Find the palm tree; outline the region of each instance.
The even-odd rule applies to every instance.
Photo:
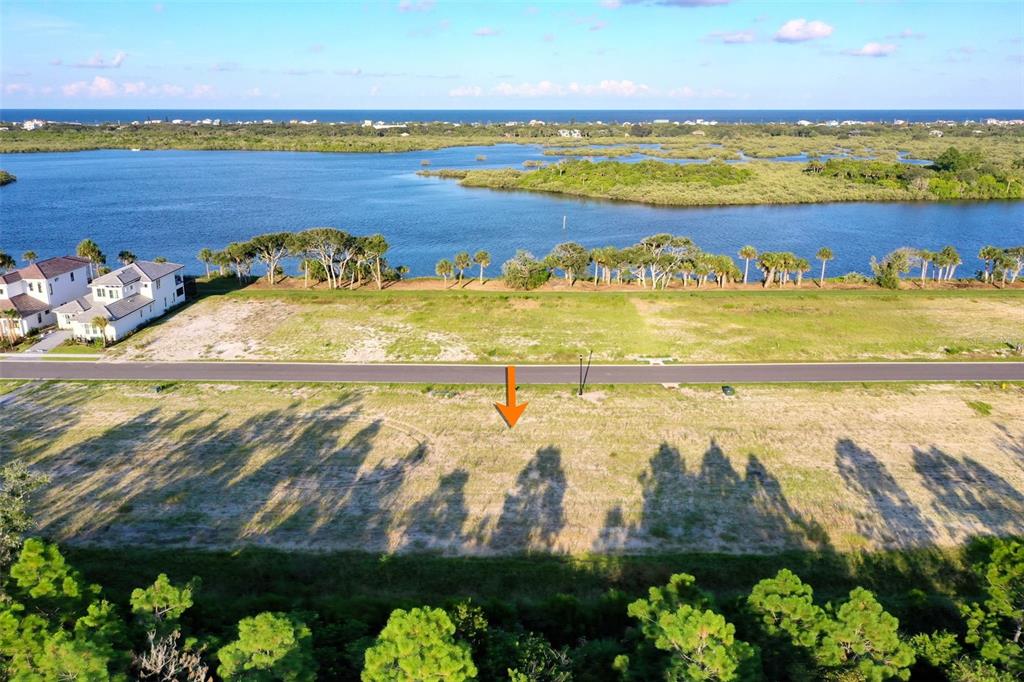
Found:
[[[447,259],[441,259],[436,263],[435,270],[436,274],[442,276],[444,281],[444,287],[447,288],[447,277],[452,274],[453,269],[453,265],[451,261]]]
[[[995,259],[997,259],[1002,250],[992,245],[988,245],[983,247],[979,250],[978,257],[984,261],[985,265],[983,276],[983,281],[987,283],[989,282],[991,275],[991,268]]]
[[[834,255],[830,248],[826,247],[821,247],[816,254],[816,258],[821,261],[821,269],[819,281],[819,288],[823,286],[825,275],[826,263],[834,258]]]
[[[5,318],[4,331],[11,345],[13,346],[19,335],[20,330],[19,325],[21,317],[16,309],[10,308],[2,312]]]
[[[953,279],[956,267],[963,263],[957,251],[953,246],[950,245],[943,248],[940,254],[944,261],[947,267],[945,278],[948,281]]]
[[[103,345],[105,348],[107,344],[107,338],[105,332],[105,330],[108,324],[108,318],[98,315],[90,319],[90,324],[98,328],[100,332]]]
[[[206,269],[206,279],[210,281],[210,265],[214,260],[214,254],[212,250],[208,248],[203,248],[198,253],[198,260],[204,264]]]
[[[98,266],[106,264],[106,258],[96,243],[92,240],[87,238],[82,240],[76,247],[76,254],[80,257],[88,259],[94,276],[96,275]]]
[[[809,272],[811,268],[809,261],[803,258],[795,258],[793,262],[793,267],[796,273],[796,279],[795,286],[801,286],[804,273]]]
[[[459,251],[454,258],[454,267],[458,272],[458,281],[461,286],[463,279],[464,271],[470,267],[471,263],[471,259],[469,253],[466,251]]]
[[[0,251],[0,270],[6,271],[16,268],[16,262],[13,257],[5,252]]]
[[[927,271],[930,263],[936,260],[937,254],[926,249],[918,249],[916,252],[916,257],[921,265],[920,284],[923,288],[927,275]]]
[[[28,250],[23,255],[23,260],[30,264],[34,262],[38,257],[37,253],[31,250]]]
[[[743,284],[747,284],[748,282],[749,265],[751,261],[757,259],[758,255],[756,248],[751,245],[746,245],[741,248],[738,253],[738,256],[745,261],[745,264],[743,276]]]
[[[479,267],[479,281],[481,285],[483,284],[484,270],[491,264],[491,255],[485,250],[479,250],[474,255],[473,260]]]
[[[123,265],[127,265],[133,263],[137,260],[135,254],[127,250],[123,250],[118,253],[118,261]]]

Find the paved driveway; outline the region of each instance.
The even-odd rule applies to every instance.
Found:
[[[66,341],[71,338],[71,330],[55,330],[43,337],[40,341],[23,352],[36,354],[49,352]]]

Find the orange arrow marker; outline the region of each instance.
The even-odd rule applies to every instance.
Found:
[[[516,400],[516,393],[515,370],[515,366],[506,366],[506,404],[495,403],[495,406],[510,429],[514,427],[520,417],[528,405],[528,401],[517,405]]]

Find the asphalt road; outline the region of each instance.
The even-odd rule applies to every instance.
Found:
[[[504,384],[504,365],[338,364],[255,362],[176,362],[158,363],[128,362],[122,363],[32,360],[0,360],[0,378],[11,379],[243,381],[348,382],[456,384]],[[596,365],[589,368],[588,384],[736,383],[943,381],[1024,381],[1024,362],[892,362],[885,363],[716,364],[682,365]],[[517,365],[517,384],[576,384],[580,378],[577,365]]]

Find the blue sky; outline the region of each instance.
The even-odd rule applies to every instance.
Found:
[[[600,0],[572,2],[519,2],[400,0],[373,2],[21,2],[6,0],[0,6],[3,108],[204,108],[632,108],[1024,108],[1024,2],[936,2],[883,0],[852,2],[759,2],[752,0]]]

